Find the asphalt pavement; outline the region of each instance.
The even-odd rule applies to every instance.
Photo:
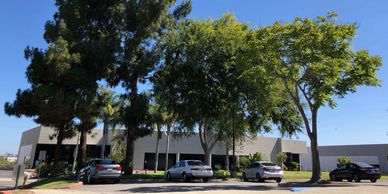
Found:
[[[157,183],[140,183],[102,184],[85,185],[80,188],[70,190],[75,193],[79,192],[80,193],[131,193],[184,193],[188,194],[193,193],[235,193],[237,194],[253,192],[262,193],[289,193],[291,188],[283,187],[278,187],[278,184],[274,181],[267,181],[263,183],[255,182],[227,181],[221,181],[205,183],[198,181],[187,182],[175,181],[177,182]],[[366,191],[360,193],[381,193],[388,194],[388,182],[383,182],[371,183],[368,181],[364,181],[360,183],[349,183],[345,182],[333,187],[323,187],[305,188],[303,192],[310,191],[308,192],[327,193],[336,193],[333,191],[343,191],[346,193],[359,193],[358,191],[363,191],[362,188]]]
[[[0,170],[0,190],[5,190],[12,189],[14,187],[15,183],[13,182],[11,178],[12,178],[12,170]]]

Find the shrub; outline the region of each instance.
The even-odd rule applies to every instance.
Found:
[[[60,162],[57,167],[53,170],[53,164],[51,163],[44,162],[35,168],[35,172],[40,173],[40,176],[45,177],[53,175],[67,175],[71,174],[71,170],[69,165],[64,162]]]
[[[258,161],[263,161],[267,160],[267,159],[264,153],[260,152],[257,152],[253,154],[249,154],[249,162],[252,163]]]
[[[276,157],[277,159],[278,164],[280,164],[284,169],[283,165],[285,161],[286,163],[287,158],[287,154],[283,152],[279,152]]]
[[[288,162],[290,163],[286,163],[286,167],[288,167],[286,169],[290,171],[298,171],[299,169],[299,163],[297,162]]]
[[[342,157],[337,158],[337,160],[340,165],[347,164],[352,162],[350,158],[346,156],[342,156]]]
[[[0,169],[9,170],[9,169],[13,169],[13,167],[14,167],[16,163],[14,162],[9,162],[5,157],[1,156],[0,157]]]
[[[248,157],[244,156],[240,156],[239,159],[239,164],[240,168],[244,169],[246,167],[250,164],[250,161]]]
[[[221,170],[222,168],[223,167],[219,164],[215,164],[214,166],[214,170],[217,171]]]

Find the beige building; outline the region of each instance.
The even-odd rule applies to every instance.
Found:
[[[243,142],[237,145],[236,154],[240,157],[249,155],[257,152],[261,152],[265,154],[269,160],[276,162],[276,155],[280,152],[285,152],[288,156],[288,162],[300,162],[301,155],[307,154],[306,142],[259,136],[253,139],[247,139]],[[52,159],[56,142],[56,138],[50,138],[55,132],[52,128],[46,127],[38,127],[25,131],[22,136],[18,156],[18,163],[21,163],[28,158],[30,167],[34,167],[39,163],[41,159],[48,160]],[[194,135],[189,137],[176,138],[170,137],[169,166],[171,166],[180,160],[189,159],[196,159],[203,160],[204,156],[198,135]],[[134,169],[153,169],[154,167],[156,144],[156,134],[137,139],[135,143],[134,164]],[[101,146],[102,130],[96,129],[87,137],[88,157],[99,157]],[[70,139],[63,140],[61,160],[72,164],[75,149],[77,142],[77,136]],[[217,165],[224,166],[226,152],[224,144],[218,143],[212,151],[211,162],[213,166]],[[165,164],[166,140],[166,134],[163,133],[162,137],[159,142],[159,162],[158,169],[163,169]],[[107,144],[107,155],[110,151],[110,143]],[[111,142],[111,135],[109,133],[108,142]],[[230,156],[233,153],[229,151]]]

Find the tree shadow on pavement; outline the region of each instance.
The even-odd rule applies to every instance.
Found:
[[[273,190],[277,190],[280,188],[275,187],[259,185],[219,185],[203,186],[199,186],[191,185],[193,186],[185,185],[173,185],[169,186],[165,186],[147,187],[140,187],[129,189],[121,190],[119,190],[123,192],[144,193],[152,193],[173,192],[184,192],[203,191],[207,191],[224,190],[222,191],[231,190],[239,190],[244,191],[249,190],[253,191],[255,190],[260,191]]]

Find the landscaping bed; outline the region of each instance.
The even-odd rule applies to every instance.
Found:
[[[62,177],[50,178],[43,179],[39,181],[34,182],[27,185],[26,186],[25,188],[32,189],[57,189],[70,187],[74,185],[79,183],[74,176],[63,176]]]

